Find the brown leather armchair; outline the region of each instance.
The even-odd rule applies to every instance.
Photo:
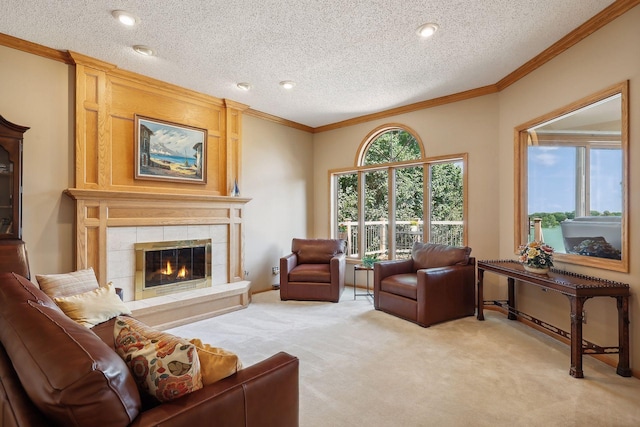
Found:
[[[475,314],[475,258],[470,257],[471,248],[449,246],[429,243],[415,242],[412,251],[412,258],[404,260],[383,261],[374,264],[374,308],[416,323],[421,326],[427,327],[433,324]]]
[[[294,238],[292,242],[292,253],[280,259],[280,294],[281,300],[309,300],[338,302],[344,289],[344,282],[346,263],[346,241],[342,239],[302,239]]]

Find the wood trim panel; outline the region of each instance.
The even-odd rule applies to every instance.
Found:
[[[232,187],[228,184],[240,179],[241,163],[242,112],[248,109],[246,105],[209,96],[119,69],[111,64],[70,51],[70,56],[76,66],[76,144],[75,187],[108,191],[156,193],[182,193],[226,196]],[[176,181],[143,180],[135,179],[135,115],[142,115],[207,130],[207,182],[201,185]]]
[[[242,209],[231,209],[229,232],[229,244],[228,248],[229,260],[229,281],[232,282],[243,280],[245,275],[244,272],[244,251],[241,249],[244,247],[244,243],[242,221]]]
[[[249,106],[225,99],[226,112],[225,133],[227,138],[226,143],[221,145],[227,150],[226,158],[227,160],[226,171],[226,175],[221,179],[226,190],[226,194],[230,195],[236,180],[239,187],[242,188],[242,167],[241,163],[242,153],[242,114]]]

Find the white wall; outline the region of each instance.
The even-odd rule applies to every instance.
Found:
[[[24,134],[23,213],[23,238],[27,246],[32,276],[39,273],[55,273],[72,270],[74,266],[74,202],[62,193],[66,188],[72,187],[74,172],[73,112],[74,104],[73,99],[74,69],[66,64],[5,47],[0,45],[0,114],[11,122],[31,128]]]
[[[392,123],[405,125],[414,130],[423,141],[426,157],[432,157],[453,154],[468,153],[468,195],[469,199],[468,224],[469,235],[468,244],[473,250],[472,255],[482,258],[493,258],[497,256],[499,227],[497,223],[499,194],[496,190],[498,181],[498,168],[486,166],[494,164],[498,150],[497,142],[498,138],[497,129],[498,98],[497,93],[468,100],[396,116],[386,120],[379,120],[316,134],[314,138],[315,229],[318,236],[330,236],[329,187],[329,170],[354,166],[358,147],[371,131],[381,125]]]
[[[253,292],[270,289],[273,284],[278,282],[280,276],[272,276],[271,268],[279,265],[279,258],[290,252],[292,237],[313,237],[313,169],[312,134],[251,116],[243,116],[242,171],[242,181],[241,196],[253,198],[245,207],[245,227],[244,231],[245,245],[245,269],[250,273],[246,279],[250,280]]]
[[[634,316],[640,308],[640,265],[638,261],[640,220],[640,173],[636,166],[640,163],[640,60],[638,53],[638,42],[640,38],[640,6],[633,9],[516,83],[502,91],[499,96],[500,111],[499,115],[500,215],[500,255],[507,258],[513,253],[514,201],[514,127],[627,79],[630,81],[629,202],[630,270],[629,274],[557,263],[557,267],[585,274],[631,284],[632,294],[630,307],[631,319],[632,368],[640,371],[640,317]],[[585,339],[604,345],[617,345],[617,323],[615,300],[611,298],[597,298],[586,302],[587,324],[584,328]],[[571,325],[567,315],[568,299],[553,293],[545,293],[528,288],[523,288],[518,297],[524,310],[566,329]]]

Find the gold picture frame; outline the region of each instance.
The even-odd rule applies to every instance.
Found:
[[[135,179],[171,181],[200,184],[205,184],[207,176],[206,160],[207,130],[142,116],[135,114]]]

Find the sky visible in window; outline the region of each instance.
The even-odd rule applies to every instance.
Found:
[[[575,147],[541,146],[529,150],[528,170],[529,174],[528,209],[528,214],[543,212],[573,212],[575,208],[576,170]],[[590,210],[617,212],[622,212],[622,167],[621,150],[591,150],[591,203]]]

